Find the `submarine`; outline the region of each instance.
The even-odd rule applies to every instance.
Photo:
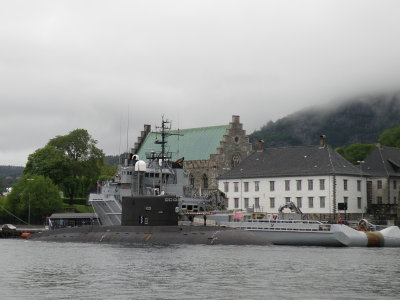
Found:
[[[179,220],[181,216],[178,205],[179,197],[171,195],[159,195],[155,196],[141,195],[142,196],[122,197],[122,208],[121,225],[107,226],[93,226],[89,225],[81,227],[55,229],[33,234],[29,238],[29,240],[56,242],[91,243],[102,244],[141,245],[179,245],[183,244],[194,245],[272,245],[269,241],[256,235],[250,231],[235,228],[231,228],[220,226],[205,226],[206,222],[202,225],[183,225]]]

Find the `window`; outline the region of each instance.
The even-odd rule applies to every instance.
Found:
[[[229,182],[224,182],[224,191],[225,193],[229,192]]]
[[[345,179],[343,181],[343,188],[346,192],[348,189],[348,181],[349,180]]]
[[[255,208],[260,208],[259,199],[257,196],[255,199],[254,197],[255,204]]]
[[[302,181],[300,180],[296,180],[296,182],[297,190],[300,191],[302,187],[301,188],[302,184]]]
[[[383,181],[379,180],[377,182],[377,189],[382,189],[382,182]]]
[[[203,174],[202,180],[203,182],[203,188],[208,188],[208,178],[206,174]]]
[[[397,189],[397,182],[395,179],[393,182],[393,189]]]
[[[313,180],[308,180],[308,190],[313,190]]]
[[[244,198],[244,208],[249,208],[249,198]]]
[[[238,192],[239,190],[239,182],[234,182],[234,192]]]
[[[319,182],[320,186],[320,190],[325,190],[325,179],[320,179]]]
[[[397,197],[395,195],[393,199],[394,199],[394,204],[397,204]]]
[[[357,180],[357,191],[361,191],[361,180]]]
[[[195,181],[195,179],[193,175],[190,175],[190,186],[193,187],[194,187]]]
[[[289,191],[290,189],[290,180],[285,180],[285,191]]]
[[[344,197],[343,200],[344,198],[344,203],[346,203],[347,205],[348,201],[348,197]]]
[[[377,198],[377,204],[382,204],[382,198],[383,197],[379,196]]]
[[[274,183],[276,183],[274,181],[270,181],[270,191],[274,191],[275,190],[274,186],[275,187]]]
[[[256,192],[259,191],[259,181],[256,181],[254,182],[255,186],[255,190]]]
[[[249,190],[249,182],[244,182],[244,192],[248,192]]]
[[[290,201],[290,197],[285,197],[285,203],[289,203]]]
[[[302,197],[298,197],[296,198],[297,202],[297,207],[300,208],[302,207]]]
[[[275,208],[275,198],[271,197],[273,198],[270,198],[270,208]]]
[[[239,208],[239,198],[234,198],[234,208],[237,208],[235,209]]]
[[[309,208],[313,208],[314,207],[313,198],[314,197],[308,197],[308,202],[309,206],[308,204]]]
[[[357,197],[357,208],[359,209],[363,208],[362,207],[361,197]]]
[[[321,196],[320,199],[320,208],[325,208],[325,196]]]

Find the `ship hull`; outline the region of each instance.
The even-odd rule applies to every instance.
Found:
[[[218,245],[271,245],[271,243],[251,232],[243,230],[230,228],[224,228],[217,226],[87,226],[85,227],[67,228],[54,230],[35,234],[29,237],[30,240],[53,242],[64,242],[85,243],[108,244],[139,245],[177,245],[181,244]]]

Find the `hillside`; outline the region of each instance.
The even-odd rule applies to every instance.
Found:
[[[270,121],[258,131],[250,135],[251,142],[255,143],[260,139],[264,140],[267,147],[305,145],[314,145],[318,143],[320,134],[326,135],[328,143],[333,147],[346,146],[350,144],[359,142],[364,143],[376,143],[379,135],[386,129],[392,128],[400,124],[400,93],[395,95],[373,96],[355,99],[342,103],[334,107],[320,107],[303,110],[287,116],[274,122]]]
[[[0,166],[0,193],[5,187],[9,187],[13,185],[12,184],[16,183],[18,179],[22,176],[23,171],[24,167],[14,166]]]

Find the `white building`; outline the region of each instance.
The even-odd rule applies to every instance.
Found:
[[[224,192],[228,200],[228,210],[244,210],[252,208],[256,211],[268,213],[278,213],[278,208],[291,200],[299,207],[304,214],[317,214],[324,219],[337,215],[339,203],[347,203],[347,214],[361,214],[365,212],[367,204],[366,195],[366,179],[361,176],[361,170],[346,160],[325,143],[325,138],[322,136],[320,146],[271,148],[263,149],[263,143],[258,151],[252,154],[236,167],[219,177],[219,189]]]

